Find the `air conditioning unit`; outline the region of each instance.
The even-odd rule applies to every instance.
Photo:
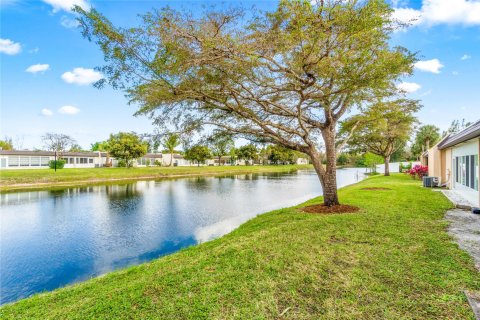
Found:
[[[430,187],[430,188],[434,187],[438,187],[439,185],[439,178],[437,177],[430,177],[427,176],[423,177],[423,186],[426,187]]]

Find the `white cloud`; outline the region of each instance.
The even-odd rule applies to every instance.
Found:
[[[62,16],[60,22],[63,27],[68,28],[75,28],[79,26],[78,20],[70,18],[66,16]]]
[[[419,61],[414,64],[414,67],[422,71],[434,73],[438,74],[439,72],[440,74],[440,69],[444,67],[444,65],[442,65],[438,59],[433,59],[429,60]]]
[[[402,82],[397,85],[397,88],[402,91],[406,93],[412,93],[420,89],[422,87],[419,84],[411,82]]]
[[[93,83],[103,78],[102,74],[92,69],[88,69],[79,67],[80,68],[74,68],[72,72],[68,71],[68,72],[63,73],[61,77],[65,82],[80,85],[88,85]]]
[[[37,47],[35,47],[35,48],[28,51],[28,53],[35,54],[39,52],[39,48]]]
[[[41,110],[41,114],[44,116],[52,116],[53,114],[53,112],[49,109],[45,108]]]
[[[20,53],[22,48],[20,43],[16,43],[9,39],[1,39],[0,37],[0,52],[10,55],[14,55]]]
[[[417,10],[409,8],[395,8],[392,15],[392,18],[401,22],[407,24],[411,26],[417,25],[421,23],[421,12]]]
[[[74,115],[80,112],[80,109],[76,108],[78,107],[70,106],[61,106],[63,107],[59,108],[58,112],[62,114]]]
[[[466,60],[471,58],[471,56],[467,54],[465,54],[459,59],[463,60]]]
[[[422,24],[429,26],[440,24],[480,25],[480,0],[422,0],[422,5],[419,10],[403,7],[394,9],[393,17],[398,19],[403,22],[407,22],[412,17],[420,17],[417,21],[410,24],[415,25]]]
[[[33,73],[44,72],[48,70],[49,70],[49,64],[36,64],[28,67],[25,71],[28,72]]]
[[[90,8],[88,1],[84,0],[43,0],[43,2],[47,3],[53,7],[53,12],[57,12],[62,10],[67,11],[71,11],[75,5],[77,5],[86,10],[89,10]]]

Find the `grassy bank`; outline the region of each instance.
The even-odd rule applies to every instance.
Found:
[[[300,169],[313,168],[309,165],[282,165],[278,166],[214,166],[192,167],[149,167],[121,168],[96,168],[74,169],[63,169],[56,172],[51,169],[34,169],[12,170],[4,170],[0,171],[0,192],[50,188],[58,186],[73,186],[84,185],[114,181],[129,181],[149,179],[158,179],[172,177],[179,177],[205,175],[235,174],[256,173],[287,172]]]
[[[458,248],[445,231],[444,211],[452,206],[440,193],[419,187],[420,183],[402,175],[389,177],[377,176],[340,190],[341,202],[362,208],[358,213],[327,215],[305,214],[298,211],[299,206],[275,211],[258,216],[222,238],[184,250],[142,265],[115,272],[74,286],[35,296],[0,309],[0,318],[57,319],[81,318],[110,319],[116,318],[201,319],[449,319],[474,319],[462,291],[466,289],[480,290],[480,278],[469,256]],[[319,203],[322,199],[318,198],[301,205]],[[388,188],[392,190],[363,190],[363,188]]]

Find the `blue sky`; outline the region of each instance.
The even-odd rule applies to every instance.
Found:
[[[65,133],[75,138],[81,146],[88,148],[92,142],[107,139],[110,133],[120,131],[153,132],[153,127],[149,119],[142,117],[132,117],[136,106],[129,106],[122,93],[108,88],[97,90],[90,83],[100,76],[90,69],[103,64],[103,57],[99,49],[93,44],[82,38],[79,29],[75,28],[74,16],[68,8],[74,3],[87,7],[94,7],[117,24],[125,26],[136,25],[137,15],[146,12],[151,8],[169,5],[173,7],[200,8],[202,4],[223,3],[232,3],[236,1],[140,1],[50,0],[25,1],[19,0],[0,0],[1,19],[0,38],[0,101],[1,107],[0,137],[9,136],[26,148],[42,148],[40,136],[46,132]],[[452,120],[464,118],[469,121],[480,119],[480,0],[428,0],[406,1],[398,0],[392,2],[397,18],[404,20],[414,20],[414,26],[394,34],[392,38],[392,45],[402,45],[419,54],[421,62],[416,65],[414,76],[404,79],[403,88],[409,91],[409,97],[422,100],[424,107],[418,114],[420,121],[426,124],[434,124],[443,129],[447,128]],[[245,7],[254,4],[262,9],[274,8],[276,1],[242,1]]]

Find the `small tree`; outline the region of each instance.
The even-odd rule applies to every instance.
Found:
[[[221,165],[221,160],[222,156],[225,156],[230,154],[230,150],[235,147],[235,145],[233,139],[228,135],[219,134],[212,136],[212,137],[209,141],[210,149],[212,153],[212,155],[217,157],[219,166]]]
[[[108,143],[109,153],[115,158],[119,160],[124,160],[126,167],[131,167],[133,164],[133,160],[141,157],[147,153],[147,144],[140,139],[135,133],[120,132],[116,134],[111,134]]]
[[[235,163],[238,157],[237,152],[238,154],[238,149],[234,147],[230,148],[228,156],[229,154],[230,158],[230,163],[231,165],[235,165]]]
[[[248,164],[250,160],[253,163],[253,162],[258,159],[258,151],[255,145],[253,144],[250,144],[239,147],[238,150],[237,154],[239,159],[245,160],[247,165]]]
[[[295,153],[291,150],[277,145],[272,145],[274,146],[268,146],[267,148],[268,160],[269,160],[275,164],[290,164],[295,163],[296,159]]]
[[[173,157],[175,150],[176,147],[180,145],[181,141],[179,136],[176,134],[169,134],[165,139],[163,142],[163,145],[166,150],[170,153],[170,161],[169,166],[172,166],[173,164]]]
[[[359,146],[375,154],[383,157],[385,165],[385,176],[390,176],[389,165],[390,159],[393,153],[405,145],[406,141],[410,139],[414,124],[417,120],[413,114],[420,108],[417,100],[397,99],[389,101],[380,101],[371,106],[367,111],[362,114],[353,116],[342,123],[342,131],[350,131],[353,126],[356,126],[356,130],[347,143],[355,148]]]
[[[202,162],[202,164],[206,162],[205,161],[211,157],[211,153],[208,147],[203,145],[196,145],[186,150],[185,153],[184,158],[188,160],[195,161],[196,161],[199,167]]]
[[[42,140],[47,150],[56,151],[59,155],[60,159],[61,157],[63,152],[64,152],[71,146],[75,145],[76,141],[71,137],[67,135],[63,134],[53,133],[46,133],[46,134],[42,136]]]
[[[110,161],[110,157],[108,141],[100,141],[92,144],[91,145],[91,151],[107,152],[106,153],[106,160],[105,165],[106,167],[110,167],[111,165]]]

